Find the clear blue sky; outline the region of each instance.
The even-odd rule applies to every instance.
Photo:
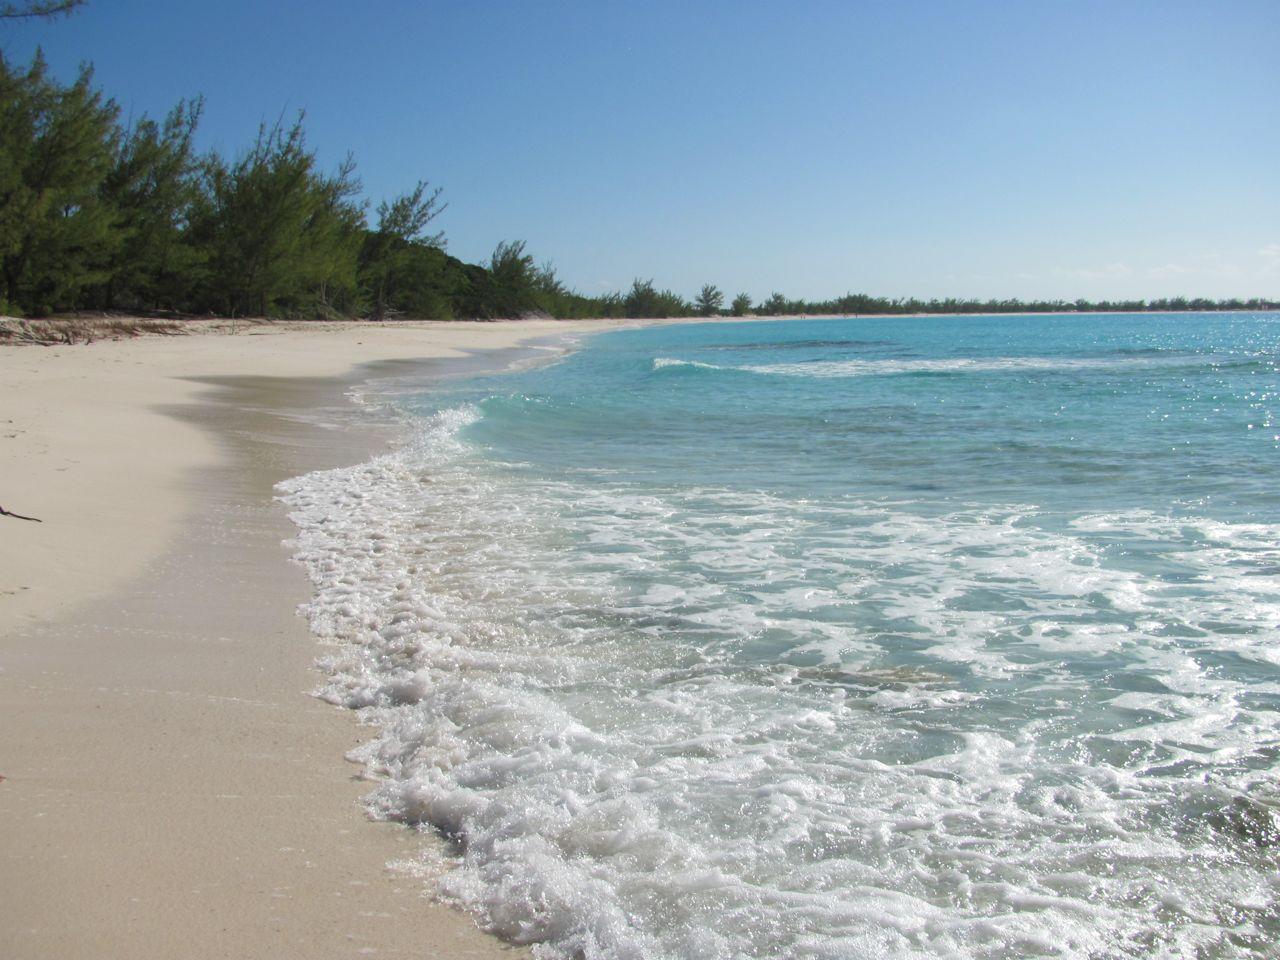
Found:
[[[327,166],[353,150],[370,199],[395,195],[422,177],[443,188],[450,207],[438,222],[455,256],[483,259],[499,239],[525,239],[536,257],[553,259],[562,278],[588,294],[625,287],[638,274],[688,295],[708,281],[732,292],[824,297],[852,290],[884,295],[1068,297],[1280,295],[1280,2],[1276,0],[907,0],[868,2],[535,2],[337,2],[333,0],[95,0],[68,21],[0,27],[0,47],[10,59],[26,59],[39,43],[59,76],[70,77],[81,60],[95,63],[98,81],[128,112],[162,114],[180,96],[208,98],[200,145],[234,153],[252,137],[259,121],[305,107],[310,141]]]

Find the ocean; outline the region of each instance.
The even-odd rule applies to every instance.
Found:
[[[323,646],[324,696],[377,726],[357,755],[376,784],[368,803],[378,816],[443,833],[457,858],[439,893],[543,958],[1273,957],[1280,922],[1280,313],[830,319],[666,325],[596,334],[551,361],[505,372],[372,389],[368,398],[406,422],[407,441],[364,465],[306,475],[282,486],[316,593],[306,612]]]

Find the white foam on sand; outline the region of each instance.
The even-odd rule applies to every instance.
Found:
[[[1279,529],[1129,514],[1077,518],[1075,528],[1045,530],[1026,506],[919,516],[907,503],[803,503],[726,490],[667,491],[539,479],[488,463],[459,437],[481,412],[471,405],[438,413],[404,448],[355,467],[312,474],[281,485],[299,531],[296,548],[316,587],[306,613],[326,648],[322,697],[358,711],[378,732],[356,755],[378,784],[368,803],[379,817],[434,827],[458,842],[459,866],[441,881],[441,894],[473,911],[486,927],[545,956],[591,958],[1149,956],[1252,956],[1274,937],[1280,888],[1265,827],[1280,732],[1275,706],[1280,686],[1237,676],[1235,658],[1270,664],[1280,635]],[[1105,547],[1120,541],[1164,544],[1167,578],[1136,572]],[[1132,671],[1134,688],[1100,697],[1112,671]]]

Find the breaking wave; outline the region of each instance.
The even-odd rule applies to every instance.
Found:
[[[872,359],[848,359],[762,364],[724,365],[666,357],[655,358],[651,364],[654,371],[680,368],[740,372],[768,375],[815,378],[847,378],[854,377],[929,374],[937,375],[975,373],[1131,370],[1135,369],[1186,366],[1207,366],[1215,368],[1254,366],[1261,370],[1273,371],[1275,367],[1271,361],[1234,357],[1218,358],[1193,355],[1129,355],[1085,358],[1021,356],[978,358]]]
[[[1144,956],[1250,957],[1279,937],[1275,766],[1280,755],[1280,526],[1179,518],[1141,509],[1080,514],[1057,524],[1031,506],[951,505],[944,510],[852,497],[818,501],[733,489],[573,483],[494,463],[463,437],[482,409],[468,403],[433,415],[406,446],[359,466],[311,474],[281,485],[316,594],[305,611],[326,648],[322,696],[376,725],[377,736],[354,754],[377,785],[368,803],[380,818],[433,826],[457,843],[458,866],[441,880],[442,894],[472,911],[486,927],[547,957],[606,958]],[[943,360],[893,370],[1004,369]],[[796,367],[891,372],[868,360]],[[660,357],[654,369],[689,363]]]

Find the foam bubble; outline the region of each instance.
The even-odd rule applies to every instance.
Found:
[[[915,504],[838,499],[810,503],[762,493],[562,481],[486,462],[461,436],[480,414],[467,405],[437,414],[401,449],[356,467],[312,474],[281,485],[316,592],[305,612],[326,649],[322,697],[357,710],[379,733],[353,755],[377,784],[369,805],[381,818],[434,826],[459,843],[460,867],[443,878],[441,891],[509,940],[537,944],[540,957],[1251,956],[1276,939],[1279,886],[1270,853],[1214,815],[1245,796],[1266,811],[1279,741],[1276,675],[1232,669],[1237,661],[1268,665],[1280,634],[1279,527],[1133,513],[1096,513],[1053,524],[1030,506],[964,506],[924,514]],[[1133,562],[1129,546],[1161,556],[1164,574]]]

